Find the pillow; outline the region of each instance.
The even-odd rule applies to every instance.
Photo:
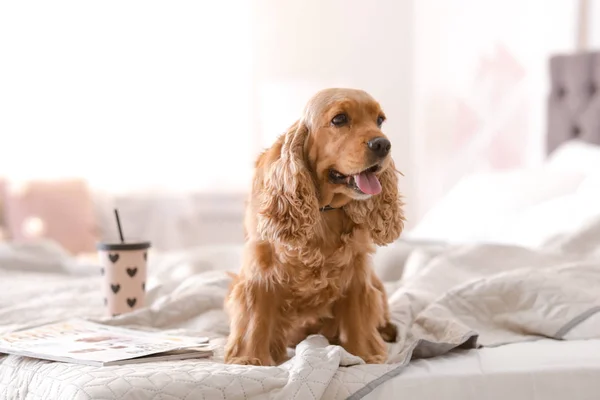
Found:
[[[462,179],[444,198],[433,207],[407,236],[414,239],[426,239],[439,240],[453,243],[476,242],[489,242],[496,241],[496,233],[519,217],[525,210],[552,199],[574,193],[585,177],[582,173],[575,171],[559,171],[544,166],[536,169],[521,169],[509,171],[481,173],[472,175]]]
[[[597,174],[600,173],[600,146],[588,143],[578,140],[571,140],[559,146],[555,151],[551,153],[546,164],[554,170],[578,172],[587,175]]]
[[[9,182],[5,197],[5,221],[10,238],[17,241],[29,241],[43,239],[51,239],[73,254],[91,252],[95,251],[95,244],[97,240],[97,233],[93,200],[85,182],[81,180],[74,179],[70,180],[15,182]]]
[[[600,217],[600,176],[592,175],[584,180],[574,193],[559,197],[530,208],[524,212],[509,226],[502,231],[497,232],[496,241],[504,243],[528,247],[541,247],[553,242],[555,238],[568,236],[582,229],[590,222]]]

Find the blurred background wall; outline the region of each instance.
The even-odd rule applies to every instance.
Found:
[[[243,206],[256,155],[298,118],[306,100],[318,89],[335,86],[359,87],[373,93],[389,116],[384,129],[393,141],[393,154],[404,176],[399,183],[407,201],[408,230],[464,175],[482,170],[511,168],[539,163],[545,154],[545,99],[548,88],[547,62],[550,55],[575,49],[580,41],[576,27],[580,2],[556,0],[329,0],[325,1],[227,0],[218,2],[103,1],[0,2],[0,179],[4,180],[5,236],[27,238],[47,235],[58,223],[70,232],[91,232],[91,237],[115,235],[110,215],[114,206],[119,206],[130,235],[150,237],[162,248],[173,248],[241,241]],[[600,30],[592,28],[600,19],[600,0],[588,0],[588,47],[600,46]],[[65,188],[83,183],[90,191],[67,209],[53,192],[68,193]],[[84,210],[85,217],[70,217],[73,209]]]

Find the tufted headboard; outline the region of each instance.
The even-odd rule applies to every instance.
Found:
[[[571,55],[556,55],[550,59],[550,69],[551,89],[548,100],[547,129],[547,153],[551,152],[562,143],[571,139],[576,138],[591,143],[600,145],[600,52],[585,52]]]

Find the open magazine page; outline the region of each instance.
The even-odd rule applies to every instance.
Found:
[[[64,361],[65,359],[78,360],[88,363],[100,365],[117,361],[137,358],[159,353],[171,352],[175,350],[195,348],[201,352],[208,339],[166,335],[159,333],[139,331],[98,324],[83,320],[75,319],[58,323],[46,325],[13,333],[0,337],[0,352],[23,355],[39,358]]]

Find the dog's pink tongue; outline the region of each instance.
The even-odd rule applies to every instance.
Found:
[[[363,172],[359,174],[354,176],[355,181],[360,190],[364,193],[372,195],[375,195],[380,193],[382,189],[381,185],[378,179],[373,172]]]

